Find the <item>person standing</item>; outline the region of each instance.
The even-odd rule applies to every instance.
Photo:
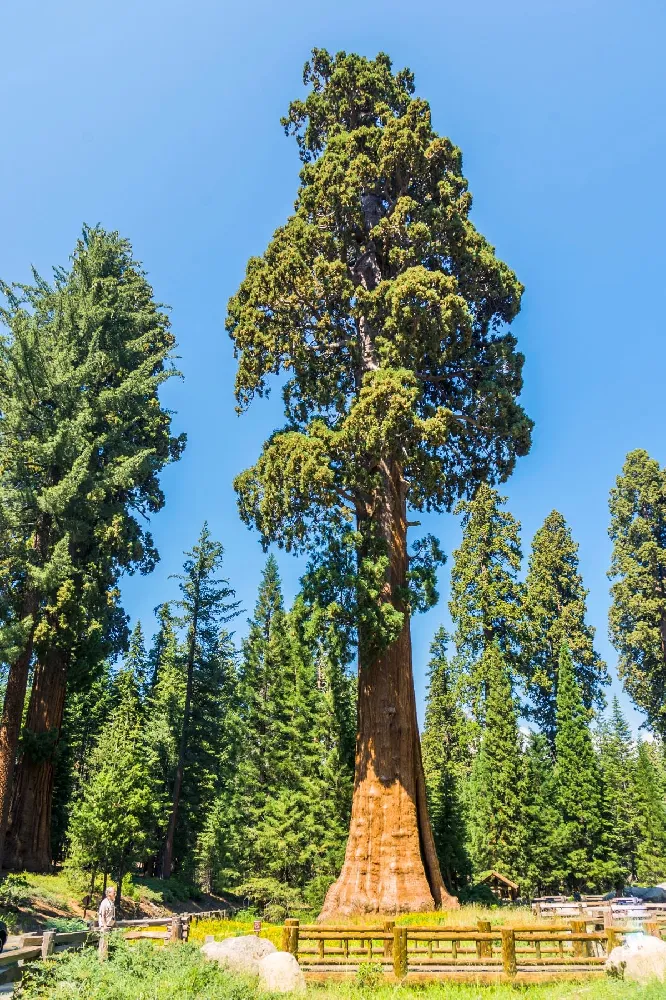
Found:
[[[115,887],[109,886],[106,890],[105,896],[100,904],[98,912],[98,922],[100,931],[109,931],[115,924],[115,901],[116,891]]]

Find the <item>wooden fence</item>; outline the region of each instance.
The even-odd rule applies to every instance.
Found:
[[[370,927],[355,927],[312,925],[300,926],[297,920],[285,921],[282,945],[284,950],[290,951],[304,968],[308,979],[319,980],[341,977],[357,970],[364,963],[377,963],[390,978],[423,981],[442,979],[465,979],[477,981],[541,982],[604,975],[603,965],[609,952],[623,940],[627,931],[621,928],[607,928],[603,931],[587,931],[585,921],[541,928],[530,925],[492,928],[489,921],[479,921],[476,926],[454,927],[396,926],[392,920]],[[651,923],[645,930],[660,937],[660,926]]]
[[[55,931],[46,931],[41,935],[23,935],[20,948],[7,950],[0,955],[0,985],[18,981],[22,976],[24,966],[33,961],[43,959],[62,951],[99,943],[100,956],[104,957],[108,948],[108,936],[100,933],[99,928],[92,924],[87,930],[59,933]],[[115,923],[115,928],[124,931],[124,936],[130,939],[144,938],[152,940],[188,941],[191,923],[204,919],[228,919],[232,910],[211,910],[201,912],[178,914],[172,916],[119,921]],[[155,930],[163,926],[165,931]]]
[[[390,979],[420,981],[451,979],[485,982],[508,981],[522,983],[600,976],[608,953],[631,932],[630,928],[608,927],[601,931],[588,931],[584,919],[539,928],[529,924],[493,928],[489,921],[480,921],[474,926],[454,927],[398,926],[391,920],[372,926],[301,925],[296,919],[284,921],[282,949],[291,952],[303,967],[309,980],[337,978],[356,971],[364,963],[375,963]],[[66,949],[99,943],[100,957],[105,958],[109,935],[91,928],[83,931],[60,933],[48,930],[42,935],[24,935],[20,948],[0,954],[0,983],[15,982],[21,978],[24,965]],[[176,941],[187,940],[192,922],[203,919],[225,919],[229,911],[208,911],[155,918],[118,922],[116,926],[126,937]],[[659,937],[666,936],[665,921],[646,923],[645,932]]]
[[[536,901],[532,903],[532,909],[536,916],[542,918],[558,919],[565,918],[571,919],[580,918],[601,923],[608,923],[626,920],[637,921],[641,923],[650,922],[661,919],[666,920],[666,904],[636,902],[631,905],[624,904],[620,905],[616,904],[612,901],[594,900],[584,900],[580,902],[566,901],[546,902]]]

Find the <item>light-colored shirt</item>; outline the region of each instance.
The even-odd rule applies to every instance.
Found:
[[[98,920],[100,929],[110,929],[115,922],[115,904],[110,898],[105,896],[100,905],[98,913]]]

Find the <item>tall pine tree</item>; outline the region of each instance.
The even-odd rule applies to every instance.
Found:
[[[603,687],[609,680],[606,666],[593,647],[594,629],[585,623],[587,591],[584,587],[578,565],[578,548],[562,515],[555,510],[550,513],[534,536],[525,587],[523,651],[521,659],[531,706],[531,715],[554,747],[555,740],[557,675],[560,650],[563,642],[567,643],[573,661],[575,674],[586,709],[603,706]]]
[[[478,720],[483,718],[485,701],[489,690],[489,679],[485,674],[485,667],[493,663],[493,658],[484,655],[493,645],[499,650],[507,667],[512,668],[518,659],[522,613],[522,589],[518,577],[521,562],[520,525],[504,507],[506,500],[484,482],[478,489],[473,499],[461,502],[455,510],[462,515],[463,538],[460,546],[455,552],[451,580],[450,614],[456,627],[454,638],[458,654],[463,660],[471,678],[473,709]]]
[[[603,806],[601,778],[589,726],[589,714],[583,703],[581,691],[576,680],[571,656],[567,647],[563,645],[560,652],[558,674],[555,750],[554,791],[559,820],[554,836],[558,877],[572,892],[597,884],[600,878],[603,823]]]
[[[153,751],[146,741],[138,689],[132,666],[120,670],[113,684],[115,708],[103,724],[93,753],[81,796],[74,808],[70,827],[71,855],[74,865],[89,873],[93,892],[97,873],[105,877],[111,873],[117,885],[117,907],[121,904],[123,879],[135,863],[143,858],[150,849],[149,836],[155,825],[155,814],[160,805],[153,793],[152,775]]]
[[[488,688],[486,701],[485,722],[479,750],[473,764],[469,793],[472,805],[470,812],[471,840],[471,853],[476,875],[487,869],[495,869],[516,880],[524,864],[525,839],[523,803],[521,745],[517,721],[517,712],[509,673],[498,646],[491,643],[485,651],[483,669]]]
[[[637,796],[636,750],[630,729],[622,713],[618,699],[614,696],[609,717],[601,721],[597,729],[597,741],[599,760],[603,782],[603,798],[607,825],[606,840],[608,855],[608,878],[620,892],[626,883],[637,878],[637,858],[640,835]]]
[[[461,707],[460,679],[447,657],[447,635],[444,628],[439,628],[430,647],[429,678],[425,714],[425,723],[421,740],[426,787],[434,837],[443,878],[450,891],[457,892],[467,883],[470,873],[470,864],[465,845],[466,835],[462,785],[465,772],[469,765],[471,741],[470,724]]]
[[[216,700],[221,691],[226,664],[221,643],[223,625],[236,615],[238,603],[230,601],[235,592],[220,575],[223,555],[222,545],[213,540],[205,523],[197,543],[186,556],[182,573],[179,577],[181,597],[176,603],[181,612],[179,624],[185,631],[184,650],[185,694],[178,743],[178,753],[172,786],[170,790],[170,812],[161,861],[162,878],[168,878],[172,873],[178,825],[184,811],[192,815],[192,807],[197,808],[200,784],[207,779],[207,769],[212,751],[209,743],[211,726],[221,727],[224,718],[216,719]]]
[[[165,464],[178,458],[184,443],[170,434],[171,414],[159,404],[159,388],[174,372],[169,360],[175,343],[166,314],[156,305],[150,286],[127,241],[99,228],[84,228],[68,270],[57,268],[51,283],[35,274],[33,286],[2,287],[8,301],[0,316],[8,334],[0,341],[0,501],[12,541],[11,568],[4,580],[11,588],[11,656],[0,728],[0,856],[4,848],[10,798],[12,802],[7,861],[16,866],[47,870],[51,862],[50,829],[54,765],[64,711],[68,671],[76,660],[78,670],[122,649],[127,637],[117,584],[122,571],[150,571],[158,557],[145,521],[165,504],[158,477]],[[25,724],[27,737],[12,781],[30,665],[34,671]]]
[[[555,800],[552,751],[549,742],[543,734],[532,732],[527,737],[523,755],[523,804],[524,854],[519,880],[522,894],[540,895],[549,889],[557,888],[554,834],[558,824],[558,811]]]
[[[636,814],[639,833],[636,872],[639,883],[650,885],[662,881],[666,878],[666,784],[664,780],[663,751],[647,742],[640,742],[638,749],[636,767]]]
[[[609,612],[610,636],[619,653],[618,673],[627,691],[639,708],[646,713],[651,728],[666,737],[666,471],[642,449],[628,453],[623,469],[610,496],[611,519],[609,533],[614,545],[609,576],[614,581],[611,588],[612,603]]]

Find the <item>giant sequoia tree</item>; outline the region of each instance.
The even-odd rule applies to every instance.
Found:
[[[229,303],[228,326],[239,360],[236,389],[240,410],[268,391],[268,376],[282,374],[286,424],[268,439],[256,464],[238,477],[236,484],[243,519],[258,528],[265,543],[275,542],[293,551],[308,549],[320,563],[321,579],[338,584],[337,606],[353,623],[360,659],[356,769],[350,833],[342,874],[327,895],[324,912],[417,910],[452,904],[441,879],[426,803],[411,666],[410,613],[434,602],[433,563],[441,557],[435,539],[422,539],[410,563],[407,545],[409,511],[445,510],[484,480],[504,480],[529,448],[531,425],[518,403],[523,359],[506,327],[518,312],[522,286],[468,219],[472,201],[462,174],[460,150],[433,130],[428,102],[414,97],[413,76],[406,70],[393,75],[389,59],[381,53],[373,62],[355,55],[315,50],[303,73],[309,96],[292,103],[283,125],[297,140],[303,165],[294,214],[275,233],[263,256],[250,259],[242,285]]]
[[[0,343],[0,495],[5,521],[6,571],[1,580],[13,610],[1,641],[9,667],[0,731],[0,855],[1,859],[29,669],[35,667],[12,800],[7,860],[16,867],[48,869],[51,857],[49,840],[55,752],[62,724],[68,671],[74,664],[80,671],[123,646],[127,632],[116,583],[122,572],[150,572],[158,556],[144,522],[165,503],[158,476],[165,463],[179,458],[184,442],[170,435],[170,413],[159,404],[159,388],[174,372],[169,360],[175,342],[167,317],[154,301],[152,289],[127,240],[98,228],[84,228],[68,270],[56,269],[52,284],[35,274],[34,286],[2,287],[8,304],[0,313],[5,332]],[[0,625],[4,601],[0,597]]]

